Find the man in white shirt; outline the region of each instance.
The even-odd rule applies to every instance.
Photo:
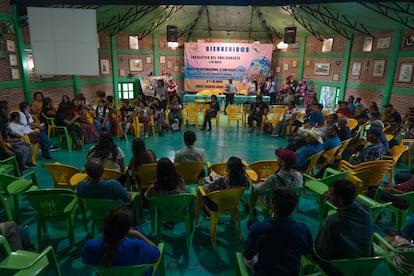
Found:
[[[192,131],[186,131],[184,134],[184,141],[186,146],[184,149],[180,150],[175,153],[174,162],[175,163],[196,162],[204,162],[206,154],[204,149],[194,147],[194,144],[196,140],[196,134]]]
[[[225,100],[226,101],[224,110],[226,110],[226,109],[229,104],[233,104],[235,94],[237,94],[238,90],[237,86],[233,83],[233,79],[231,78],[229,78],[228,83],[225,85],[224,90],[225,90],[224,92],[226,97]],[[226,115],[226,112],[225,113]]]

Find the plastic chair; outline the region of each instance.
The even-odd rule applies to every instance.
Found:
[[[389,153],[392,155],[386,155],[385,154],[384,159],[389,159],[393,160],[393,169],[397,166],[397,164],[399,160],[403,153],[407,151],[410,148],[406,145],[396,145],[389,149]],[[389,178],[392,179],[393,174],[393,170],[390,172]]]
[[[244,123],[244,114],[243,110],[240,106],[236,105],[228,105],[226,109],[227,117],[228,121],[227,126],[227,130],[230,131],[230,127],[231,121],[236,121],[237,123],[237,128],[239,127],[239,123],[240,121],[243,127]]]
[[[0,209],[1,207],[4,211],[6,218],[6,220],[11,221],[13,221],[14,220],[12,212],[10,207],[6,199],[2,193],[0,193]],[[1,230],[0,233],[1,235]]]
[[[65,140],[67,144],[68,152],[71,152],[73,147],[73,142],[68,130],[68,127],[64,126],[60,126],[56,125],[55,118],[51,117],[48,117],[43,114],[44,118],[47,120],[48,126],[48,135],[50,138],[50,131],[54,129],[55,129],[59,139],[59,140],[62,144],[63,140]]]
[[[104,276],[112,276],[116,275],[129,276],[142,276],[146,275],[151,268],[152,271],[151,276],[159,275],[161,276],[165,276],[164,249],[165,246],[164,243],[159,243],[158,248],[160,251],[160,258],[155,263],[151,264],[145,264],[129,266],[111,266],[109,267],[93,266],[95,271],[97,275]]]
[[[15,156],[11,156],[5,159],[1,160],[0,161],[0,173],[7,174],[8,174],[13,171],[14,171],[16,176],[21,176],[21,173],[16,159]]]
[[[319,207],[318,213],[319,213],[318,217],[320,222],[324,219],[325,208],[324,203],[322,199],[322,195],[329,190],[329,186],[333,181],[346,178],[349,172],[349,171],[340,172],[331,168],[327,168],[324,173],[323,178],[317,179],[309,175],[305,174],[304,177],[305,181],[304,186],[305,189],[311,191],[315,196]],[[311,181],[307,181],[308,178]]]
[[[287,109],[287,107],[273,107],[275,108],[271,108],[269,111],[264,117],[261,124],[261,130],[263,134],[265,124],[268,123],[272,124],[272,126],[277,126],[280,120],[281,121],[283,118],[283,116],[285,112]]]
[[[394,137],[394,135],[390,134],[385,134],[386,139],[388,142],[392,140]]]
[[[321,169],[325,167],[330,163],[333,162],[335,157],[336,153],[340,147],[341,146],[337,146],[337,147],[332,148],[328,150],[325,150],[322,154],[323,159],[324,157],[324,162],[322,163],[316,163],[316,167],[319,169]]]
[[[406,153],[406,161],[409,168],[411,165],[411,155],[413,151],[414,147],[414,139],[402,139],[400,143],[400,145],[408,145],[409,147]]]
[[[395,248],[380,235],[378,233],[374,233],[373,236],[373,240],[376,245],[380,247],[381,247],[385,246],[386,250],[402,257],[408,262],[411,264],[414,264],[414,249],[413,247],[409,248]],[[396,259],[391,255],[385,259],[385,261],[390,269],[394,274],[395,275],[400,276],[413,275],[413,271],[403,270],[401,266],[396,263]]]
[[[160,242],[161,234],[161,226],[163,222],[184,222],[186,230],[186,244],[188,249],[190,246],[190,241],[191,233],[193,228],[194,216],[194,206],[196,196],[196,192],[193,187],[189,193],[174,194],[154,196],[149,199],[150,203],[151,217],[151,223],[152,231],[154,231],[154,227],[156,224],[157,242],[158,244]]]
[[[372,275],[378,265],[388,257],[392,255],[392,254],[383,255],[379,256],[371,257],[351,258],[347,259],[325,260],[319,257],[315,251],[315,255],[323,262],[325,262],[331,265],[345,276],[363,276]],[[319,275],[328,275],[323,270],[311,257],[307,256],[302,256],[301,264],[306,263],[310,266],[314,266],[315,271],[322,273]],[[303,269],[299,275],[303,275]]]
[[[48,189],[34,190],[25,192],[24,197],[30,204],[37,213],[36,217],[37,223],[37,236],[40,249],[41,245],[42,231],[47,234],[47,222],[56,221],[63,221],[65,222],[69,240],[72,247],[74,244],[74,233],[73,220],[78,204],[78,200],[75,193],[71,190],[55,188],[56,189]],[[83,213],[83,222],[86,231],[87,227],[86,218]]]
[[[336,152],[334,157],[334,161],[338,161],[342,159],[342,154],[348,145],[352,138],[348,138],[350,139],[344,140],[341,142],[339,147]]]
[[[197,131],[198,129],[198,117],[199,107],[198,105],[194,103],[195,104],[188,104],[183,108],[182,112],[183,124],[186,124],[184,125],[188,126],[188,121],[195,121],[195,127]]]
[[[208,174],[211,174],[209,173],[214,172],[224,177],[225,177],[228,175],[227,164],[226,162],[216,163],[217,164],[212,164],[208,162],[207,163]]]
[[[223,190],[216,191],[206,194],[205,190],[199,185],[199,192],[201,196],[201,204],[198,204],[197,208],[196,219],[196,226],[198,227],[199,216],[201,211],[202,206],[204,206],[210,216],[210,220],[211,226],[210,225],[211,240],[214,245],[216,242],[216,229],[217,225],[218,217],[225,214],[231,214],[232,218],[232,221],[236,220],[237,225],[238,229],[239,238],[242,239],[241,229],[240,222],[240,217],[239,206],[240,200],[246,188],[244,187],[238,188],[234,188]],[[205,199],[211,202],[217,207],[217,210],[213,210],[205,203]]]
[[[55,189],[56,188],[69,188],[73,190],[77,189],[76,188],[77,182],[76,185],[72,185],[70,181],[71,177],[76,174],[80,171],[78,168],[68,165],[61,164],[57,162],[55,163],[51,163],[43,164],[43,166],[49,173],[53,180]]]
[[[249,176],[254,183],[257,183],[265,181],[268,177],[278,171],[279,167],[278,162],[277,160],[260,160],[262,161],[257,161],[252,163],[247,166],[254,171],[257,176],[257,179],[254,174],[250,174]]]
[[[409,206],[406,211],[391,205],[388,206],[390,210],[391,211],[395,214],[396,220],[396,229],[401,229],[405,224],[407,215],[413,213],[414,211],[414,191],[410,192],[409,192],[401,194],[391,194],[396,197],[404,200],[408,202]],[[383,191],[383,187],[378,187],[375,195],[374,198],[376,201],[381,202],[381,195]]]
[[[179,175],[184,179],[184,184],[189,185],[194,184],[201,185],[202,177],[204,170],[205,163],[203,162],[184,162],[186,163],[181,163],[175,164],[175,167],[178,174]]]
[[[348,127],[349,127],[351,131],[358,125],[358,120],[357,120],[353,118],[348,118]]]
[[[19,250],[12,252],[9,244],[7,240],[4,236],[0,235],[0,248],[4,255],[4,257],[0,263],[0,275],[6,276],[7,275],[43,275],[46,270],[53,269],[56,275],[60,276],[61,274],[60,270],[53,247],[49,246],[39,253],[29,251]]]
[[[309,174],[313,176],[315,175],[315,172],[314,172],[317,162],[322,155],[324,151],[323,150],[319,152],[312,155],[308,158],[309,163],[308,166],[305,171],[296,170],[304,174]]]
[[[250,274],[244,261],[244,258],[241,252],[236,252],[236,260],[237,264],[236,273],[237,276],[249,276]]]
[[[218,111],[216,117],[211,118],[211,121],[215,121],[216,125],[216,130],[218,130],[220,126],[220,115],[221,111]],[[208,103],[203,109],[203,114],[206,114],[207,110],[210,109],[210,105]]]
[[[141,195],[143,195],[145,190],[152,184],[153,184],[156,176],[157,163],[151,163],[149,164],[143,164],[139,166],[136,170],[136,175],[139,177],[140,183],[138,188]]]
[[[355,165],[353,165],[348,162],[344,160],[341,160],[338,167],[338,171],[346,171],[350,170],[351,172],[350,174],[356,177],[362,181],[356,185],[357,193],[366,193],[369,186],[378,186],[382,182],[384,177],[388,175],[388,182],[390,182],[389,174],[393,171],[393,160],[381,160],[366,162]]]
[[[112,208],[113,206],[120,205],[127,205],[131,206],[134,211],[135,219],[137,224],[141,224],[142,220],[141,218],[140,201],[139,203],[140,197],[138,193],[131,193],[132,197],[130,202],[124,202],[116,200],[107,199],[85,198],[79,197],[79,202],[82,208],[87,210],[91,213],[92,219],[92,237],[94,237],[95,229],[98,229],[98,231],[102,232],[103,222],[106,215]]]
[[[31,171],[31,172],[21,177],[16,177],[6,174],[0,174],[0,193],[10,198],[10,205],[9,205],[12,217],[12,220],[18,221],[19,201],[18,196],[29,189],[33,186],[38,186],[37,180],[36,176],[35,171]],[[31,179],[27,179],[24,177],[31,177]]]
[[[134,116],[133,121],[133,122],[130,129],[133,133],[136,138],[140,138],[141,134],[141,127],[143,127],[143,123],[140,123],[139,120],[138,116]],[[149,128],[150,126],[152,133],[152,135],[155,135],[155,125],[154,118],[151,114],[150,116]],[[120,134],[121,133],[117,134],[120,135]]]

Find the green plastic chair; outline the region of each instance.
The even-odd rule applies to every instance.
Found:
[[[4,197],[2,193],[0,193],[0,203],[2,210],[3,208],[5,213],[7,221],[13,221],[13,217],[12,212],[8,203],[7,202],[6,198]],[[1,235],[1,230],[0,233]]]
[[[305,189],[311,191],[315,196],[319,207],[318,211],[319,219],[320,223],[326,215],[327,210],[326,209],[322,197],[325,192],[329,190],[329,186],[333,181],[346,178],[349,172],[349,171],[340,172],[340,171],[331,168],[327,168],[324,173],[323,178],[318,179],[311,176],[307,174],[304,174],[304,185]]]
[[[47,122],[51,129],[55,129],[60,142],[61,143],[63,144],[63,140],[65,140],[67,145],[68,151],[68,152],[72,152],[73,144],[73,142],[68,130],[68,127],[64,126],[60,126],[56,125],[55,118],[51,117],[47,117]]]
[[[246,265],[244,261],[244,258],[241,252],[236,252],[236,259],[237,265],[236,272],[236,276],[249,276],[250,274]]]
[[[400,230],[405,224],[407,215],[413,213],[414,211],[414,191],[410,192],[409,192],[401,194],[391,194],[397,198],[401,198],[409,203],[409,207],[405,210],[395,207],[390,204],[388,207],[391,212],[393,212],[396,218],[396,229]],[[378,187],[375,195],[374,198],[376,201],[381,202],[381,195],[383,191],[383,187]]]
[[[24,197],[30,204],[37,213],[36,217],[37,223],[37,235],[39,247],[40,249],[41,247],[42,230],[44,234],[48,232],[47,226],[47,222],[56,221],[64,221],[66,225],[66,228],[71,247],[74,245],[74,233],[73,220],[78,204],[78,200],[75,193],[71,190],[58,188],[52,189],[42,189],[29,191],[25,192]],[[83,213],[83,221],[86,230],[87,228],[86,219]]]
[[[385,261],[393,273],[398,276],[414,275],[414,271],[405,270],[400,266],[396,262],[396,256],[399,255],[398,257],[402,257],[408,262],[414,266],[414,247],[408,248],[395,248],[380,235],[378,233],[374,233],[373,236],[374,243],[379,247],[385,246],[386,250],[395,254],[390,256],[385,259]]]
[[[22,177],[16,177],[6,174],[0,174],[0,193],[10,198],[10,208],[12,216],[12,220],[18,221],[19,201],[18,196],[29,189],[33,186],[37,186],[37,180],[35,172],[31,170],[31,172]],[[24,177],[29,177],[32,179],[27,179]]]
[[[157,235],[157,243],[160,243],[162,224],[164,222],[184,222],[186,230],[186,244],[188,249],[190,246],[190,239],[194,221],[194,213],[195,199],[197,196],[195,188],[191,188],[190,193],[175,194],[154,196],[150,198],[151,222],[152,232],[156,223]]]
[[[0,173],[5,174],[9,174],[9,173],[14,171],[16,176],[21,176],[21,173],[16,159],[15,156],[11,156],[5,159],[1,160],[0,161]]]
[[[140,205],[140,197],[138,193],[131,192],[132,197],[130,202],[124,202],[116,200],[107,199],[85,198],[79,197],[79,202],[81,209],[85,210],[85,209],[90,211],[92,218],[92,237],[94,237],[95,229],[102,233],[104,218],[108,212],[112,209],[113,206],[120,205],[130,205],[134,211],[136,223],[141,225],[141,210],[139,209]]]
[[[347,259],[325,260],[319,257],[315,251],[315,254],[321,261],[329,264],[339,271],[345,276],[363,276],[372,275],[378,265],[382,262],[388,257],[392,255],[392,254],[371,257],[351,258]],[[326,275],[316,262],[312,258],[308,258],[308,262],[313,264],[316,268],[316,271],[320,271],[322,275]]]
[[[49,269],[53,269],[56,275],[60,276],[61,274],[59,266],[52,246],[49,246],[42,251],[41,253],[37,253],[29,251],[19,250],[12,252],[10,246],[5,237],[0,235],[0,246],[1,250],[5,256],[4,258],[0,263],[0,275],[4,276],[13,275],[27,276],[38,275],[43,275],[44,272]]]
[[[93,266],[95,271],[97,275],[104,276],[116,276],[114,275],[121,276],[141,276],[146,275],[149,269],[153,269],[151,275],[153,276],[157,275],[164,276],[165,274],[164,251],[164,247],[165,247],[164,243],[158,243],[158,247],[160,251],[160,257],[156,263],[150,264],[146,264],[130,266],[113,266],[109,267]]]
[[[255,184],[251,184],[250,191],[250,198],[249,205],[250,203],[249,213],[249,221],[252,222],[258,219],[255,217],[255,213],[256,207],[259,207],[262,214],[265,219],[270,218],[273,212],[270,205],[267,205],[269,204],[272,197],[272,191],[268,191],[264,193],[258,194],[260,193],[255,192],[254,187],[255,189]],[[298,200],[296,208],[298,210],[300,198],[302,193],[303,187],[291,187],[295,192],[297,196]]]

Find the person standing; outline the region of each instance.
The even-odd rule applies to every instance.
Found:
[[[237,94],[238,90],[237,86],[233,83],[233,79],[231,78],[229,78],[228,83],[225,85],[224,90],[226,91],[224,91],[226,98],[225,96],[225,101],[226,101],[224,110],[226,110],[226,109],[229,104],[233,104],[235,94]],[[225,116],[227,114],[226,111],[224,112]]]

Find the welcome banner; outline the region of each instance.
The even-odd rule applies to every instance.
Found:
[[[273,44],[245,43],[184,43],[184,90],[197,92],[206,89],[218,89],[223,90],[226,83],[229,78],[233,78],[233,82],[237,84],[239,91],[247,88],[247,84],[249,80],[254,79],[259,83],[269,75],[271,64],[272,50]]]

